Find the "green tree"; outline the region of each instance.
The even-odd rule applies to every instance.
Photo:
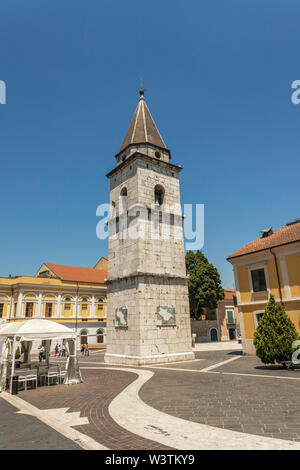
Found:
[[[218,301],[224,299],[224,291],[221,285],[221,281],[219,273],[216,267],[208,261],[202,252],[199,250],[195,252],[189,250],[186,254],[186,265],[187,273],[189,276],[188,284],[191,316],[197,318],[201,315],[202,309],[204,307],[211,309],[217,308]]]
[[[290,360],[294,351],[291,346],[293,342],[299,338],[295,326],[285,311],[284,307],[275,301],[275,300],[272,294],[262,316],[259,321],[257,328],[254,334],[254,345],[256,349],[256,355],[260,358],[263,363],[268,364],[280,363],[281,361]]]

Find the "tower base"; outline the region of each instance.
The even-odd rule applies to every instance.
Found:
[[[164,354],[144,356],[137,356],[125,355],[106,353],[104,357],[104,362],[108,364],[115,365],[130,365],[141,366],[154,364],[158,364],[187,361],[195,359],[195,356],[193,352],[178,352],[180,353]]]

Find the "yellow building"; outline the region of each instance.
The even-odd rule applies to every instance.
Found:
[[[255,329],[268,301],[270,294],[274,296],[277,302],[282,302],[286,312],[294,323],[298,332],[300,332],[300,220],[298,219],[275,231],[270,228],[263,230],[261,237],[248,244],[231,255],[227,258],[234,268],[235,280],[243,349],[244,354],[255,354],[255,349],[253,343],[253,337]]]
[[[0,278],[0,322],[19,321],[31,318],[46,318],[64,324],[79,334],[79,344],[88,343],[90,347],[106,343],[106,294],[107,258],[101,258],[94,268],[86,268],[43,263],[35,276],[20,276],[5,278]]]

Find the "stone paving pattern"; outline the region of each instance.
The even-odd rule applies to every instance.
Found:
[[[84,381],[82,384],[67,386],[51,386],[40,387],[36,390],[31,390],[19,392],[18,396],[40,409],[69,408],[68,412],[80,411],[80,415],[89,419],[89,425],[74,426],[75,429],[89,436],[109,449],[124,450],[138,450],[142,449],[149,450],[169,450],[170,448],[158,443],[143,438],[131,433],[118,425],[110,416],[108,412],[109,403],[125,388],[137,378],[136,374],[127,372],[107,370],[94,370],[82,370],[82,374]],[[84,358],[84,362],[89,362],[93,359],[90,355],[90,358]]]
[[[83,450],[80,446],[53,429],[33,416],[17,413],[19,410],[3,399],[0,394],[0,450],[59,450]]]
[[[145,403],[163,412],[188,420],[226,429],[282,439],[300,441],[300,383],[296,380],[288,380],[272,378],[226,375],[218,373],[199,373],[154,369],[156,374],[141,388],[140,397]],[[252,374],[258,374],[255,366],[264,367],[257,358],[242,357],[213,371],[220,371],[227,370]],[[217,352],[203,352],[199,354],[204,360],[193,363],[177,364],[178,368],[203,368],[218,362],[229,359],[233,355],[219,351]],[[297,377],[293,371],[286,371],[276,367],[271,367],[269,371],[270,375]],[[176,365],[165,367],[175,369]],[[265,374],[267,369],[265,367],[261,373]]]
[[[240,351],[196,351],[196,358],[201,360],[168,365],[162,364],[163,369],[147,367],[156,374],[141,388],[140,397],[145,403],[165,413],[188,420],[226,429],[282,439],[300,441],[300,389],[298,380],[289,380],[267,377],[251,377],[251,375],[269,375],[281,377],[300,377],[300,370],[290,371],[284,370],[279,366],[264,366],[257,358],[241,356]],[[108,370],[103,361],[103,353],[78,358],[82,366],[103,367],[102,370],[82,370],[85,383],[68,387],[53,386],[20,392],[19,396],[41,409],[70,407],[69,411],[80,411],[82,416],[88,417],[90,424],[74,427],[81,432],[86,434],[110,449],[168,449],[161,444],[142,438],[127,431],[113,421],[108,412],[110,401],[135,379],[136,375],[132,372]],[[234,357],[238,359],[214,369],[212,373],[200,372],[200,370]],[[250,376],[228,375],[219,372],[250,374]],[[177,367],[185,371],[176,371]]]

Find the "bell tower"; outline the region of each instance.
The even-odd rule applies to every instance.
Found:
[[[110,197],[111,211],[109,225],[108,278],[107,285],[107,348],[104,362],[111,364],[142,365],[195,359],[192,349],[189,305],[180,199],[179,174],[182,168],[170,162],[171,156],[153,120],[144,98],[145,89],[141,88],[139,101],[132,120],[122,144],[116,156],[116,167],[106,175],[110,180]]]

